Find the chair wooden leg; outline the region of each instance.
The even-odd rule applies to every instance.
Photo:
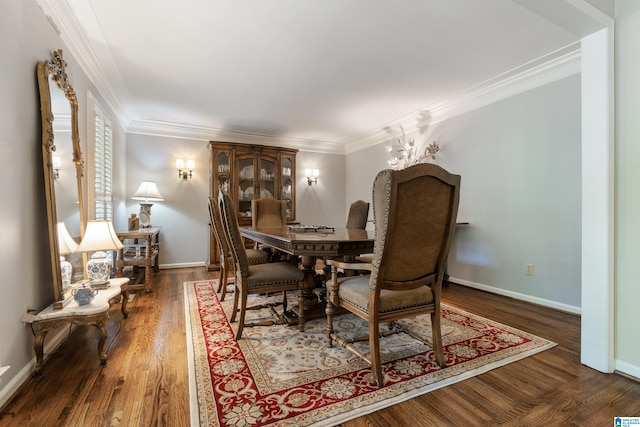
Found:
[[[231,314],[230,323],[231,323],[235,322],[236,316],[238,309],[238,303],[240,292],[238,288],[238,281],[236,278],[234,286],[235,289],[234,292],[234,301],[232,310]]]
[[[441,331],[440,310],[436,309],[431,315],[432,333],[432,338],[434,355],[437,363],[442,368],[446,367],[446,361],[444,356],[442,338]]]
[[[240,297],[241,298],[240,307],[240,314],[238,322],[238,329],[236,333],[236,340],[239,340],[241,338],[244,326],[246,310],[247,300],[247,293],[244,291]],[[240,292],[236,289],[236,295]]]
[[[371,367],[374,378],[379,387],[384,387],[384,379],[382,371],[380,349],[380,338],[378,322],[376,318],[370,318],[368,322],[370,349]]]
[[[228,274],[226,266],[226,262],[221,262],[220,269],[220,273],[219,286],[217,292],[220,293],[220,302],[224,301],[226,295],[227,281],[227,274]]]
[[[332,336],[334,333],[333,325],[332,323],[335,310],[334,306],[329,299],[327,300],[325,310],[327,321],[327,326],[325,330],[325,333],[327,337],[328,347],[333,347],[333,340]]]
[[[302,292],[298,290],[298,294],[299,316],[299,330],[303,332],[304,330],[305,321],[304,304],[304,297]]]

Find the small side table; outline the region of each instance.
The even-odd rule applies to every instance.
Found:
[[[60,309],[54,309],[52,304],[36,315],[32,322],[32,328],[35,336],[34,343],[34,349],[36,356],[35,374],[39,373],[43,364],[43,347],[45,337],[49,330],[56,328],[64,324],[72,324],[84,326],[93,325],[99,330],[100,334],[98,345],[98,355],[102,366],[106,363],[107,357],[104,348],[108,336],[107,325],[109,317],[109,307],[115,302],[118,297],[122,296],[121,310],[125,318],[129,315],[126,307],[128,300],[128,278],[117,278],[111,279],[108,289],[100,289],[90,304],[79,306],[75,300],[70,301]]]
[[[122,278],[124,266],[144,267],[145,271],[144,284],[139,284],[133,283],[129,285],[130,289],[138,289],[143,288],[145,292],[151,292],[152,278],[152,272],[159,272],[159,253],[160,249],[159,240],[160,227],[150,227],[137,230],[116,233],[118,237],[124,244],[124,248],[118,250],[116,262],[117,276]],[[125,249],[132,246],[136,246],[140,249],[138,257],[138,250],[131,253]],[[127,245],[124,241],[130,239],[134,241],[134,245]]]

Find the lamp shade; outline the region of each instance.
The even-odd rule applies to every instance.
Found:
[[[124,247],[117,235],[114,229],[111,221],[101,220],[97,220],[93,221],[88,221],[84,236],[80,244],[77,249],[78,252],[87,252],[98,251],[117,250]]]
[[[143,181],[137,190],[131,198],[135,200],[154,201],[163,201],[164,199],[162,195],[159,192],[157,185],[154,181]]]
[[[78,245],[74,239],[70,235],[64,223],[65,222],[58,222],[57,226],[58,244],[59,252],[61,255],[73,253],[78,249]]]

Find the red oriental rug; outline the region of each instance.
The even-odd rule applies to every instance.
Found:
[[[440,368],[435,362],[430,347],[404,334],[383,338],[382,355],[385,386],[380,388],[375,385],[369,366],[340,346],[328,347],[324,331],[326,319],[307,321],[304,333],[293,327],[281,326],[245,328],[241,341],[234,340],[235,325],[228,322],[233,299],[232,292],[222,304],[215,292],[218,280],[185,282],[185,306],[189,355],[191,414],[192,426],[330,426],[355,418],[488,371],[553,347],[555,343],[449,306],[442,306],[443,340],[448,367]],[[351,314],[335,317],[334,327],[344,334],[360,335],[367,330],[367,324]],[[421,316],[407,323],[422,336],[430,336],[429,316]],[[270,318],[268,310],[248,312],[247,318]],[[253,304],[263,296],[249,296]],[[296,304],[297,296],[291,295],[291,305]],[[360,343],[368,353],[368,342]]]

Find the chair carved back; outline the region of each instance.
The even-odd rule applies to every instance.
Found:
[[[222,223],[229,239],[228,243],[235,263],[241,275],[245,277],[249,275],[249,265],[243,239],[240,233],[237,217],[230,197],[227,193],[220,191],[218,198],[218,203],[221,215]]]
[[[379,173],[374,181],[373,202],[376,236],[373,260],[373,269],[369,282],[371,289],[381,289],[404,290],[426,285],[438,287],[432,291],[439,294],[449,249],[455,226],[459,201],[460,176],[452,174],[435,164],[420,164],[401,170],[385,170]]]
[[[227,258],[231,256],[231,252],[229,246],[227,237],[223,226],[219,208],[216,201],[214,201],[210,196],[209,201],[209,212],[211,225],[211,229],[215,239],[218,243],[220,254],[220,261],[223,262]]]

